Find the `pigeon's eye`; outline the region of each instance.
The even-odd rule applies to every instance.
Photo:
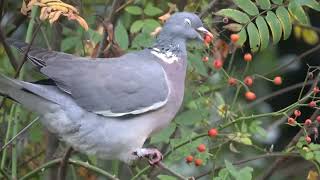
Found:
[[[186,18],[187,19],[184,19],[185,24],[187,24],[191,26],[191,22],[190,19]]]

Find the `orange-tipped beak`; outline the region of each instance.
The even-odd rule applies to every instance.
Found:
[[[197,31],[202,33],[206,35],[211,37],[212,38],[213,38],[213,34],[203,27],[199,27],[198,29],[197,27]]]

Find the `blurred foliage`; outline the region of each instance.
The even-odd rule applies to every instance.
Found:
[[[309,12],[315,10],[319,19],[319,3],[313,0],[262,0],[252,1],[246,0],[218,1],[203,20],[216,37],[208,46],[191,42],[188,46],[188,73],[183,107],[170,126],[152,136],[146,146],[153,146],[159,148],[165,156],[164,163],[172,170],[187,177],[205,175],[203,179],[225,180],[234,179],[241,180],[254,179],[263,174],[273,161],[258,158],[254,163],[249,162],[243,166],[233,165],[237,160],[251,158],[262,154],[266,155],[276,153],[285,156],[289,154],[299,155],[308,161],[296,162],[308,166],[308,171],[295,169],[294,164],[287,164],[288,168],[277,169],[276,179],[286,179],[294,175],[296,179],[306,179],[310,168],[319,174],[320,156],[320,146],[314,143],[308,144],[305,139],[309,132],[305,132],[296,145],[286,148],[282,147],[290,141],[289,139],[277,146],[280,130],[279,126],[294,128],[280,120],[291,115],[294,109],[307,106],[302,103],[286,101],[284,107],[276,108],[263,100],[279,88],[273,85],[272,80],[275,75],[279,75],[285,80],[281,88],[289,87],[288,82],[293,79],[287,74],[291,67],[275,73],[269,73],[288,62],[279,54],[281,50],[277,45],[281,38],[296,42],[290,35],[293,25],[295,37],[304,41],[311,46],[315,45],[319,46],[319,32],[312,28]],[[129,0],[117,11],[117,18],[114,24],[114,39],[121,49],[127,52],[139,50],[151,46],[155,38],[151,34],[163,24],[163,19],[183,6],[186,11],[205,12],[212,0],[190,1],[184,1]],[[82,1],[65,1],[78,9],[80,14],[89,25],[88,32],[81,28],[78,24],[63,17],[51,24],[46,21],[42,21],[42,28],[37,34],[35,45],[52,49],[54,43],[58,43],[61,51],[81,56],[90,56],[103,38],[103,29],[99,17],[104,17],[111,11],[112,1],[96,0],[84,0]],[[17,138],[15,147],[10,145],[2,152],[1,170],[11,176],[15,170],[18,177],[22,177],[43,164],[48,141],[41,125],[38,122]],[[129,179],[146,170],[142,175],[146,178],[148,174],[154,179],[168,180],[176,178],[163,171],[159,174],[151,170],[146,162],[137,162],[130,170],[116,161],[105,161],[81,154],[73,154],[72,159],[88,162],[123,179]],[[15,135],[11,131],[17,122],[19,131],[28,124],[37,116],[18,106],[13,106],[14,102],[7,100],[0,110],[0,129],[1,144],[3,145]],[[14,25],[14,17],[20,17],[21,0],[7,1],[3,4],[5,13],[2,20],[3,31],[18,39],[25,39],[29,21],[28,17],[18,25]],[[67,179],[98,179],[100,175],[97,170],[81,166],[69,165]],[[15,73],[5,52],[1,45],[0,50],[0,72],[13,77]],[[31,81],[41,78],[27,63],[24,68],[24,79]],[[247,101],[244,95],[247,90],[255,92],[258,98],[255,105]],[[204,161],[201,166],[186,163],[185,158],[188,154]],[[254,56],[253,62],[243,62],[243,55],[250,49],[254,52],[262,50]],[[238,42],[239,47],[229,42],[229,33],[239,32],[240,38]],[[246,75],[254,76],[254,84],[251,88],[244,85],[243,80]],[[212,65],[215,59],[223,59],[224,69],[216,70]],[[34,175],[33,179],[45,179],[45,172],[50,168],[44,168]],[[216,128],[220,131],[217,137],[207,137],[207,131],[212,128]],[[228,77],[235,77],[238,83],[235,87],[228,84]],[[198,144],[206,144],[207,150],[201,153],[197,151]],[[59,158],[66,147],[62,142],[59,146],[57,155]],[[13,154],[18,157],[15,163],[12,158]],[[203,57],[208,57],[208,62],[202,61]],[[300,72],[304,78],[309,73]],[[223,17],[229,18],[227,22],[223,22]],[[17,168],[12,170],[12,164],[16,164]],[[302,123],[295,126],[304,128]],[[273,45],[268,44],[272,37]],[[54,32],[61,28],[59,33]],[[287,44],[287,48],[293,48]]]

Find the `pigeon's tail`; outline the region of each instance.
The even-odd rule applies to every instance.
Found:
[[[41,68],[45,66],[45,62],[43,60],[46,55],[48,55],[48,50],[46,49],[30,46],[32,47],[29,47],[29,44],[22,41],[16,40],[11,38],[7,38],[6,41],[8,44],[14,47],[20,52],[23,54],[28,50],[27,57],[32,63],[32,64],[38,68]]]
[[[29,91],[25,89],[24,88],[23,82],[18,80],[12,79],[1,74],[0,75],[0,95],[9,97],[10,98],[18,102],[30,110],[34,111],[40,114],[43,114],[49,111],[53,108],[53,103]]]

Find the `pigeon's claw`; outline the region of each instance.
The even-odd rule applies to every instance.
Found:
[[[148,158],[148,161],[150,165],[154,165],[158,163],[163,159],[163,155],[162,154],[158,149],[152,148],[143,148],[138,150],[134,152],[133,153],[133,154],[141,158],[142,157]]]

